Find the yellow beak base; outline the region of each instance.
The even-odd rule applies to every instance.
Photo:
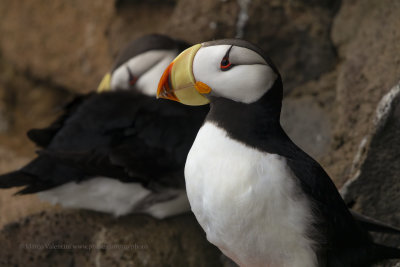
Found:
[[[103,78],[98,87],[97,90],[98,93],[109,91],[111,90],[111,73],[107,73]]]

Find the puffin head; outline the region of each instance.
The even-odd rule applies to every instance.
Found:
[[[282,84],[280,75],[277,69],[272,62],[264,53],[260,48],[246,41],[238,39],[225,39],[223,40],[213,41],[195,45],[182,52],[168,67],[165,71],[159,83],[157,93],[157,97],[174,100],[189,105],[201,105],[209,103],[215,97],[220,97],[246,104],[250,104],[258,101],[265,97],[281,98],[273,100],[281,102],[282,98]]]
[[[117,58],[111,71],[105,75],[98,87],[97,92],[121,90],[135,90],[150,96],[155,96],[156,92],[157,84],[164,70],[179,53],[190,45],[182,41],[173,39],[167,36],[158,34],[153,34],[144,36],[130,43],[122,50]]]

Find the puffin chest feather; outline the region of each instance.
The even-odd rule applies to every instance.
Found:
[[[206,122],[200,130],[189,153],[185,168],[186,187],[191,207],[198,221],[205,231],[209,241],[217,246],[240,265],[251,266],[316,266],[316,257],[313,247],[313,242],[308,236],[312,219],[311,209],[308,202],[296,183],[296,179],[288,166],[284,157],[259,151],[229,137],[226,131],[211,122]]]

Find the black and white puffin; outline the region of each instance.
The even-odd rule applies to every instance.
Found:
[[[185,167],[186,188],[191,208],[210,241],[240,266],[297,266],[302,267],[325,266],[333,267],[354,266],[367,266],[379,260],[390,258],[400,258],[400,250],[374,243],[363,224],[355,219],[345,204],[332,181],[320,165],[291,141],[280,125],[280,116],[283,91],[281,77],[276,67],[260,48],[244,40],[228,39],[197,44],[181,53],[164,72],[158,87],[158,97],[170,99],[189,105],[201,105],[210,103],[210,110],[189,152]]]
[[[149,214],[157,218],[163,218],[190,210],[184,187],[183,169],[186,157],[194,138],[208,111],[208,107],[202,107],[196,110],[170,101],[158,102],[155,97],[158,82],[164,70],[176,55],[189,46],[185,43],[162,35],[148,35],[133,42],[123,50],[111,73],[106,75],[99,87],[100,93],[93,93],[76,99],[67,106],[63,115],[47,128],[32,130],[28,133],[29,138],[43,148],[35,159],[19,170],[0,176],[0,188],[25,186],[19,193],[24,194],[37,192],[41,199],[67,207],[82,208],[111,213],[118,216],[134,212]]]

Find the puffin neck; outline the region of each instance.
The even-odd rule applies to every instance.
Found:
[[[257,101],[249,104],[243,103],[220,97],[210,96],[210,111],[206,120],[214,123],[225,130],[233,138],[250,146],[260,148],[260,145],[268,143],[271,137],[276,138],[285,135],[280,124],[280,114],[282,102],[282,84],[279,77],[271,89]]]

